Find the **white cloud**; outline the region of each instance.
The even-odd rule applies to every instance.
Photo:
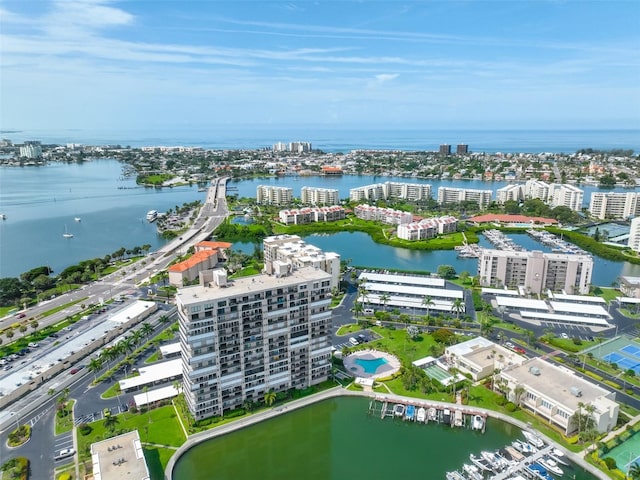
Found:
[[[379,74],[375,76],[376,80],[380,83],[383,83],[391,81],[395,79],[400,75],[397,74]]]

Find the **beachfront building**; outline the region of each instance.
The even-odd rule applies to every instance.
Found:
[[[458,204],[462,202],[473,202],[478,204],[480,208],[486,207],[491,201],[493,192],[490,190],[486,190],[468,189],[448,187],[439,187],[438,192],[438,203],[442,205],[451,204]]]
[[[640,216],[640,192],[593,192],[590,199],[589,212],[592,216],[601,219],[628,219],[636,216]]]
[[[560,206],[564,206],[578,212],[581,211],[582,207],[584,191],[570,184],[552,184],[550,187],[550,193],[552,197],[550,205],[553,208]]]
[[[246,402],[261,402],[266,392],[282,392],[293,388],[300,389],[328,380],[331,367],[331,275],[319,269],[308,267],[293,270],[290,264],[274,263],[274,275],[263,274],[229,280],[224,270],[215,270],[211,278],[203,279],[200,285],[179,289],[176,296],[182,352],[183,391],[188,408],[195,419],[199,420],[240,407]]]
[[[615,393],[607,390],[579,376],[568,368],[552,364],[538,357],[533,357],[524,363],[501,370],[496,384],[502,391],[507,392],[509,400],[545,419],[558,428],[567,436],[576,432],[578,425],[575,414],[579,412],[586,415],[590,410],[597,432],[606,432],[615,428],[619,412],[619,406],[615,399]]]
[[[481,286],[495,286],[522,287],[529,292],[535,294],[541,293],[545,290],[558,291],[565,291],[571,294],[585,294],[589,292],[593,268],[593,257],[589,255],[576,254],[544,253],[540,251],[518,251],[487,249],[482,249],[478,264],[478,274]]]
[[[380,200],[405,200],[411,202],[419,202],[431,199],[432,193],[430,184],[394,182],[384,182],[386,183],[372,184],[355,188],[350,190],[350,200],[355,201],[365,201],[374,202]]]
[[[42,156],[42,149],[40,141],[25,141],[23,145],[19,147],[20,157],[32,159],[41,158]]]
[[[331,277],[331,289],[338,287],[340,278],[340,255],[333,252],[324,252],[316,246],[308,244],[296,235],[288,235],[284,234],[275,236],[266,237],[263,241],[264,263],[264,271],[268,274],[278,275],[278,269],[285,265],[291,270],[306,267],[316,268],[328,273]]]
[[[147,480],[151,478],[138,431],[138,429],[91,444],[90,448],[92,467],[92,478],[96,480]]]
[[[630,229],[628,243],[628,247],[636,252],[640,252],[640,216],[633,219],[630,224]],[[638,203],[640,204],[640,200]]]
[[[458,144],[456,147],[456,154],[459,155],[466,155],[468,152],[468,145],[466,144]]]
[[[478,381],[493,375],[496,369],[504,369],[515,365],[519,365],[526,361],[525,357],[499,344],[497,344],[483,337],[476,337],[470,340],[446,347],[444,353],[444,357],[448,365],[457,369],[462,373],[470,375],[473,381]]]
[[[281,210],[279,213],[279,220],[286,225],[315,223],[318,222],[330,222],[344,219],[346,215],[344,207],[334,205],[330,207],[310,207],[298,209]]]
[[[451,153],[451,145],[447,144],[441,144],[439,147],[439,154],[445,156],[450,155]]]
[[[397,229],[397,236],[402,239],[411,241],[428,239],[433,238],[439,235],[456,232],[458,222],[457,218],[450,216],[443,216],[441,217],[428,218],[417,222],[399,225]]]
[[[301,203],[307,205],[334,205],[339,204],[339,191],[336,189],[309,187],[304,186],[301,190]]]
[[[383,208],[362,204],[355,207],[354,211],[355,217],[365,220],[376,221],[388,224],[400,225],[410,223],[413,221],[413,217],[412,213],[388,208]]]
[[[290,204],[293,198],[293,189],[288,187],[284,187],[265,185],[261,185],[257,187],[256,200],[257,204],[280,205],[286,205]]]
[[[464,296],[464,291],[460,289],[447,289],[445,279],[428,277],[428,276],[392,274],[372,272],[362,272],[357,280],[366,293],[357,299],[367,308],[374,306],[381,309],[394,308],[402,308],[414,314],[432,314],[436,312],[452,314],[458,316],[463,315],[465,311]]]
[[[181,262],[172,265],[168,268],[169,284],[180,287],[195,280],[201,272],[219,267],[222,262],[226,261],[228,251],[232,245],[231,243],[223,242],[201,241],[194,246],[195,252],[191,257]]]

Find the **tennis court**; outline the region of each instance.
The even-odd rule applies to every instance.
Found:
[[[436,365],[431,365],[423,369],[429,378],[433,378],[446,385],[448,379],[449,379],[453,376],[440,367]]]
[[[627,473],[632,465],[635,463],[640,463],[640,435],[636,433],[624,441],[624,442],[610,450],[606,455],[615,459],[618,467],[622,472]]]
[[[614,363],[619,367],[626,370],[631,369],[640,375],[640,345],[633,338],[623,335],[614,339],[606,341],[599,345],[591,348],[588,351],[598,358],[609,363]]]

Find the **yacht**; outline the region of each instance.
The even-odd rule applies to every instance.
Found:
[[[564,472],[553,459],[547,456],[543,457],[537,461],[550,472],[555,475],[562,476]]]
[[[484,427],[484,418],[480,415],[474,415],[473,418],[472,425],[472,429],[477,430],[482,430]]]
[[[542,480],[553,480],[553,478],[547,471],[543,466],[538,463],[534,463],[526,468],[538,478]]]
[[[68,232],[67,229],[66,224],[65,226],[65,230],[63,234],[63,237],[66,238],[73,238],[73,234]]]
[[[158,212],[155,210],[149,210],[151,211],[147,212],[146,217],[147,221],[152,222],[156,220],[158,215]]]
[[[420,407],[417,412],[416,421],[419,422],[425,422],[426,418],[426,411],[424,407]]]
[[[518,440],[514,440],[516,441],[512,442],[512,446],[518,451],[524,454],[530,454],[534,453],[538,451],[538,449],[529,443],[520,441]]]
[[[465,478],[460,472],[456,471],[451,471],[453,472],[447,472],[446,475],[446,479],[449,480],[466,480]]]
[[[466,474],[469,479],[472,480],[483,480],[483,476],[480,472],[478,467],[477,466],[468,464],[464,464],[463,466],[463,470]]]
[[[473,464],[481,470],[489,472],[489,471],[493,471],[493,469],[486,460],[486,459],[477,456],[472,453],[471,453],[469,458]]]
[[[533,433],[523,430],[522,432],[527,441],[528,442],[532,445],[539,449],[543,447],[544,447],[544,441],[537,435]]]

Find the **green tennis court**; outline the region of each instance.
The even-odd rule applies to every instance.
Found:
[[[442,383],[446,383],[446,381],[452,377],[449,373],[440,367],[436,365],[431,365],[423,369],[429,378],[433,378]]]

